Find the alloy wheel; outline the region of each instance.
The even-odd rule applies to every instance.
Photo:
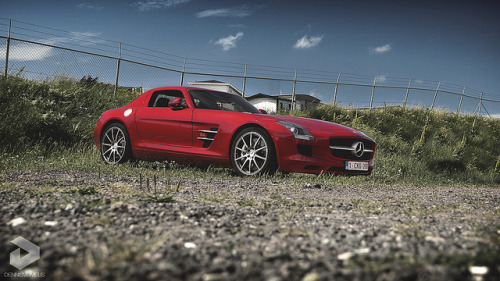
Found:
[[[103,158],[107,163],[111,164],[115,164],[119,163],[123,161],[125,156],[127,143],[127,139],[125,134],[123,130],[117,126],[113,126],[108,128],[105,133],[102,139],[101,146],[101,153]]]
[[[237,168],[242,174],[247,175],[254,175],[260,173],[264,168],[268,160],[269,156],[269,148],[267,143],[263,136],[257,132],[252,131],[244,134],[239,137],[236,141],[234,155],[234,162]]]

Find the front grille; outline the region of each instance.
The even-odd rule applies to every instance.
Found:
[[[355,138],[330,138],[329,144],[331,153],[334,157],[351,160],[369,160],[373,153],[374,147],[374,143],[370,141],[365,139]]]

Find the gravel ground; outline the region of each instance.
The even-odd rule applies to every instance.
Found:
[[[488,270],[483,280],[500,280],[500,188],[486,188],[369,186],[338,186],[331,183],[314,184],[292,183],[288,180],[247,179],[233,178],[223,179],[163,178],[155,179],[61,171],[39,172],[9,172],[0,175],[0,270],[7,278],[13,274],[42,276],[47,280],[306,280],[473,280],[470,266]],[[18,247],[8,242],[20,235],[40,246],[40,259],[20,271],[9,264],[9,254]],[[22,280],[12,276],[10,280]]]

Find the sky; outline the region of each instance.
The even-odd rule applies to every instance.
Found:
[[[323,70],[333,74],[339,72],[357,75],[402,78],[417,81],[437,81],[464,86],[485,93],[485,98],[500,99],[500,1],[381,1],[349,0],[342,1],[302,0],[254,0],[250,1],[222,0],[103,0],[99,1],[83,0],[0,0],[0,18],[15,20],[136,45],[182,57],[194,58],[254,65],[275,66],[293,69]],[[492,105],[492,114],[500,113],[500,106]],[[266,91],[276,91],[279,87],[269,86]]]

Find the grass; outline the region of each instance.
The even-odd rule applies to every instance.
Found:
[[[391,107],[368,110],[322,105],[308,112],[295,112],[295,115],[330,121],[362,130],[377,142],[374,173],[370,176],[353,177],[324,175],[320,177],[304,174],[285,174],[265,175],[260,178],[272,180],[340,186],[347,185],[476,186],[500,187],[500,154],[497,149],[500,142],[500,120],[469,115],[458,115],[443,111],[424,108],[407,108]],[[149,178],[164,176],[168,172],[169,177],[200,178],[230,178],[235,177],[230,170],[211,167],[204,169],[172,163],[147,162],[139,161],[117,166],[104,165],[92,139],[94,125],[100,114],[105,110],[126,104],[134,98],[129,92],[119,92],[117,99],[113,99],[113,86],[98,82],[97,78],[87,77],[77,80],[62,77],[48,81],[30,81],[16,76],[0,80],[0,172],[4,170],[70,170],[97,173],[133,176],[139,175]]]
[[[256,206],[257,202],[253,199],[251,198],[242,198],[236,203],[241,207],[251,207]]]

